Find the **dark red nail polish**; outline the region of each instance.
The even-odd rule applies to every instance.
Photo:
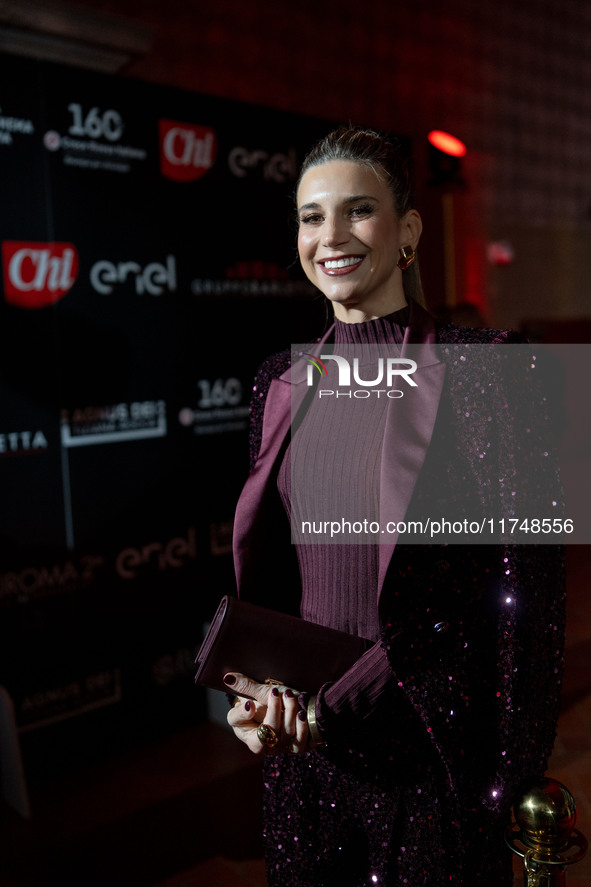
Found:
[[[244,705],[245,709],[248,713],[249,710],[250,712],[251,704],[250,700],[247,700]]]
[[[294,696],[294,694],[291,689],[290,690],[289,688],[285,690],[284,695],[285,697],[289,698],[293,698]]]
[[[224,683],[230,686],[236,683],[236,677],[232,674],[228,673],[230,674],[226,674],[223,678]]]
[[[273,687],[272,691],[271,691],[273,696],[276,697],[277,697],[280,695],[278,690],[277,687]]]
[[[301,709],[298,713],[298,719],[301,721],[306,721],[307,717],[306,712],[302,710]]]

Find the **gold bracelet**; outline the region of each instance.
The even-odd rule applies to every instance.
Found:
[[[310,698],[307,707],[307,718],[309,733],[310,747],[314,748],[325,745],[317,723],[316,712],[316,702],[317,696],[315,695]]]

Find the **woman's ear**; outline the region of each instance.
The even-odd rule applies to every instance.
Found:
[[[403,246],[409,245],[415,250],[419,242],[422,231],[422,220],[420,215],[417,210],[411,208],[402,218],[400,224],[400,241]]]

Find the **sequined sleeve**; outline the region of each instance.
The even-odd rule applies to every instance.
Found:
[[[288,369],[291,363],[291,353],[288,349],[267,358],[259,368],[255,377],[251,396],[250,409],[249,443],[250,461],[250,467],[253,468],[259,453],[262,438],[263,418],[267,394],[272,381]]]
[[[555,738],[563,660],[565,604],[564,551],[560,545],[504,544],[494,546],[449,547],[436,563],[431,555],[432,569],[420,578],[438,589],[437,562],[456,577],[458,599],[463,601],[459,629],[445,650],[427,630],[416,630],[422,613],[407,611],[407,629],[395,620],[385,626],[384,643],[393,670],[399,677],[399,684],[417,712],[446,769],[449,786],[458,798],[474,797],[491,810],[507,809],[521,779],[543,773]],[[458,413],[457,424],[479,484],[484,509],[493,510],[500,501],[518,511],[518,489],[527,483],[540,516],[560,515],[561,493],[557,464],[548,442],[544,400],[532,373],[525,372],[519,385],[502,374],[483,379],[480,368],[472,374],[468,395],[452,399]],[[483,595],[469,591],[473,576],[486,570],[488,577]],[[497,342],[516,341],[516,337],[498,335]],[[478,415],[483,416],[486,435],[478,426]],[[455,385],[452,371],[448,384]]]

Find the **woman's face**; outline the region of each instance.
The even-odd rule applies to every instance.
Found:
[[[417,246],[421,230],[420,215],[413,209],[400,220],[395,212],[392,194],[382,178],[371,168],[361,163],[339,160],[312,167],[303,175],[297,194],[299,223],[298,248],[301,264],[308,278],[333,304],[335,314],[339,319],[352,322],[385,315],[405,305],[401,271],[397,266],[400,246]]]

